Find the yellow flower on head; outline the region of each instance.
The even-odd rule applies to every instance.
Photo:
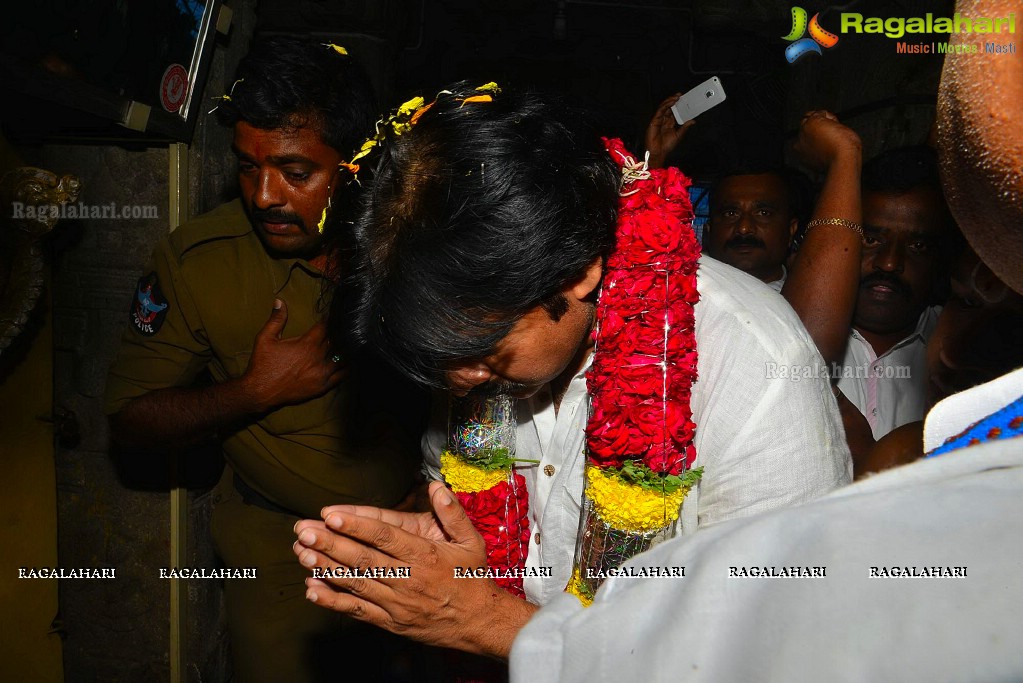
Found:
[[[690,488],[684,486],[671,493],[664,493],[629,483],[594,466],[587,466],[586,471],[587,484],[586,495],[593,503],[596,512],[601,519],[615,529],[638,532],[648,532],[663,528],[678,518],[681,505]]]
[[[318,231],[321,235],[324,231],[325,225],[327,218],[327,207],[324,207],[319,221],[317,225]]]
[[[398,109],[397,116],[403,116],[411,114],[424,105],[425,101],[423,97],[417,96],[403,103]]]
[[[430,109],[436,102],[436,99],[432,102],[424,106],[416,111],[413,115],[409,121],[409,124],[414,125],[418,122],[418,119]]]
[[[477,91],[485,92],[489,92],[495,94],[499,94],[501,91],[501,89],[496,82],[489,82],[474,89]]]
[[[510,469],[485,470],[467,463],[457,456],[446,449],[441,455],[441,472],[447,484],[456,492],[474,493],[487,490],[508,479]]]

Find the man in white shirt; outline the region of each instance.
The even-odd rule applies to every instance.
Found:
[[[707,254],[761,280],[780,293],[786,277],[785,263],[794,237],[799,225],[795,203],[798,193],[791,172],[775,169],[731,172],[717,181],[711,191],[709,216],[704,235],[704,246]]]
[[[409,376],[462,394],[486,383],[522,398],[516,457],[540,460],[527,474],[532,537],[526,565],[550,567],[552,576],[525,583],[528,598],[542,604],[564,589],[571,571],[583,486],[586,389],[583,373],[591,357],[596,298],[606,258],[613,246],[620,174],[594,134],[580,128],[577,115],[535,95],[502,93],[486,104],[461,105],[465,87],[453,86],[452,95],[439,98],[411,130],[388,142],[358,227],[364,251],[355,311],[356,331]],[[696,466],[704,466],[704,478],[685,500],[681,525],[684,533],[720,521],[810,500],[850,481],[850,459],[820,354],[792,309],[758,280],[704,256],[699,266],[696,317],[699,378],[693,389],[691,405],[696,423]],[[312,601],[426,642],[506,658],[513,636],[537,608],[483,579],[454,579],[454,568],[486,565],[482,541],[444,486],[431,485],[434,514],[404,515],[373,509],[350,517],[344,508],[326,516],[333,533],[321,523],[301,522],[296,553],[305,566],[322,569],[342,566],[409,566],[411,577],[402,583],[362,579],[309,580]],[[437,432],[427,441],[435,453],[443,440]]]
[[[925,427],[925,448],[930,451],[987,417],[998,416],[1005,428],[992,425],[976,443],[877,475],[802,507],[725,524],[688,539],[676,539],[632,560],[633,565],[687,565],[683,580],[609,578],[587,611],[567,596],[551,603],[523,629],[512,653],[512,679],[519,682],[615,680],[671,681],[826,680],[967,680],[977,682],[1023,680],[1023,636],[1017,607],[1023,600],[1023,582],[1018,581],[1023,549],[1011,540],[1023,534],[1023,405],[1023,369],[946,399],[930,410]],[[1023,295],[1023,175],[1023,118],[1015,104],[1023,92],[1023,74],[1018,63],[994,52],[972,59],[947,61],[939,95],[939,135],[945,186],[963,234],[999,280]],[[732,575],[730,570],[762,565],[826,567],[825,576],[783,579]],[[966,0],[955,8],[965,16],[1003,16],[1016,7],[1010,0]],[[971,85],[982,81],[990,86],[979,91]]]
[[[802,368],[821,369],[822,361],[791,309],[754,279],[704,255],[700,262],[697,285],[702,297],[696,307],[699,379],[694,385],[691,403],[697,425],[695,466],[704,466],[704,477],[686,499],[682,509],[680,533],[686,534],[708,525],[780,507],[799,505],[849,481],[849,469],[843,434],[834,413],[833,398],[821,371],[815,379],[802,379]],[[579,522],[582,496],[587,398],[585,375],[588,362],[572,378],[556,409],[549,385],[519,402],[516,457],[540,462],[518,470],[526,477],[532,523],[526,567],[551,567],[550,576],[526,576],[523,582],[528,600],[541,606],[564,590],[570,576]],[[430,479],[441,479],[439,457],[446,439],[446,402],[435,400],[435,415],[422,442]]]
[[[850,336],[842,366],[837,369],[838,387],[866,419],[875,441],[899,426],[922,419],[926,408],[926,346],[940,309],[931,305],[937,301],[939,281],[947,276],[948,241],[954,228],[941,191],[934,150],[926,147],[912,147],[888,151],[865,165],[863,173],[863,219],[864,241],[859,292]]]

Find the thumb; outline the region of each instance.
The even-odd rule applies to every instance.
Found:
[[[281,299],[275,299],[272,311],[269,318],[260,331],[258,336],[268,336],[276,339],[280,339],[288,318],[287,304]]]
[[[453,493],[441,482],[435,481],[430,484],[429,493],[432,507],[443,531],[450,539],[452,543],[465,546],[478,545],[482,550],[485,546],[483,540]]]

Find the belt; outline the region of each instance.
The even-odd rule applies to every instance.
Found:
[[[243,501],[247,504],[252,505],[270,511],[291,516],[300,518],[306,516],[290,510],[275,503],[258,492],[249,485],[235,472],[233,475],[233,484],[236,490],[241,494]]]

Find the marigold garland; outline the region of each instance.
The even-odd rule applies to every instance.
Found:
[[[468,463],[446,449],[440,456],[441,467],[445,480],[451,489],[457,493],[474,493],[490,489],[507,480],[508,474],[505,469],[487,470]]]
[[[671,493],[665,493],[628,483],[598,467],[592,466],[586,467],[587,494],[594,504],[595,510],[603,521],[619,530],[643,532],[653,531],[673,522],[678,518],[680,507],[690,488],[683,486]]]

